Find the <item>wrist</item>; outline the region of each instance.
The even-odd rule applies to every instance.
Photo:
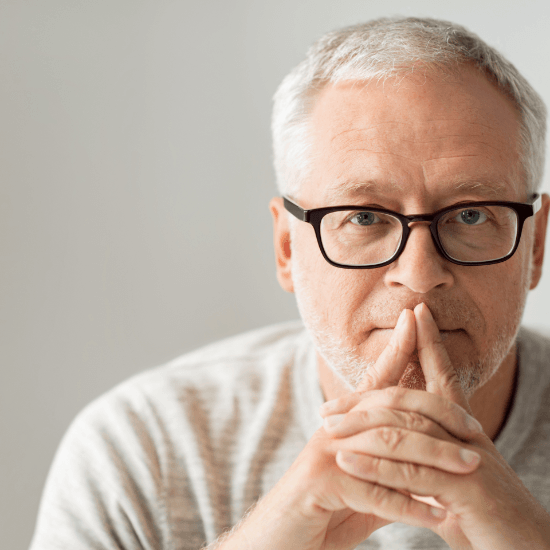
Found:
[[[218,546],[208,547],[208,550],[279,550],[283,548],[291,548],[297,550],[316,550],[322,547],[328,524],[332,513],[313,506],[311,510],[307,507],[304,492],[297,489],[287,496],[284,485],[274,488],[251,508],[234,528],[220,538]]]

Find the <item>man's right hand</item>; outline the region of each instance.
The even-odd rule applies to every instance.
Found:
[[[393,490],[378,484],[362,480],[343,472],[336,462],[337,451],[358,451],[364,437],[370,438],[368,443],[375,446],[393,459],[404,463],[404,467],[412,476],[422,465],[457,474],[469,474],[479,465],[466,466],[460,458],[460,447],[453,442],[458,438],[465,441],[479,434],[468,422],[469,416],[461,407],[436,395],[423,393],[423,399],[403,399],[401,388],[395,388],[416,346],[415,319],[412,311],[404,310],[389,344],[350,398],[354,402],[368,402],[368,410],[354,409],[361,427],[360,436],[348,418],[346,426],[350,436],[340,433],[335,437],[327,424],[317,431],[285,474],[268,494],[260,500],[246,521],[222,544],[221,549],[279,550],[286,547],[295,550],[351,550],[381,527],[395,521],[421,527],[434,527],[445,518],[445,512],[416,499],[406,490]],[[398,442],[391,434],[398,433],[393,428],[413,432]]]

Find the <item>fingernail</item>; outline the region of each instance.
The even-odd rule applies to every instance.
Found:
[[[345,414],[335,414],[337,415],[332,415],[325,418],[324,423],[324,427],[327,428],[333,428],[339,424],[345,416]]]
[[[446,512],[444,509],[433,507],[432,506],[430,510],[432,514],[432,515],[437,518],[442,518],[446,516]]]
[[[403,310],[400,315],[397,322],[396,327],[397,330],[401,330],[405,323],[405,311],[407,310]]]
[[[483,428],[479,421],[473,417],[469,415],[468,415],[466,419],[467,426],[469,430],[479,432],[483,432]]]
[[[426,317],[424,318],[427,320],[433,320],[433,317],[429,309],[425,303],[422,303],[421,306],[421,314]]]
[[[481,458],[479,454],[473,451],[471,451],[467,449],[461,448],[459,452],[461,458],[466,464],[471,465],[476,464],[480,459]]]

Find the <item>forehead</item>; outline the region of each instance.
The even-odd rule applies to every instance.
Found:
[[[312,176],[304,186],[307,195],[316,197],[326,205],[364,194],[390,196],[408,194],[422,195],[434,198],[456,194],[513,200],[519,194],[519,115],[513,103],[474,69],[466,69],[457,76],[447,80],[423,77],[408,77],[377,82],[345,82],[329,86],[322,91],[311,114]]]

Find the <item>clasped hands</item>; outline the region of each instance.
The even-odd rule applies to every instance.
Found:
[[[427,306],[421,303],[415,309],[402,312],[389,344],[354,392],[324,404],[320,411],[325,420],[324,432],[333,441],[337,468],[348,475],[342,483],[341,500],[346,509],[327,502],[326,510],[333,512],[327,533],[337,534],[339,525],[348,527],[332,539],[346,545],[344,532],[359,534],[361,521],[366,535],[393,521],[429,528],[440,536],[454,549],[494,550],[550,548],[550,516],[528,491],[494,446],[475,419],[441,339],[439,331]],[[426,391],[396,387],[411,356],[416,349],[426,381]],[[357,492],[353,480],[361,480],[363,489]]]

